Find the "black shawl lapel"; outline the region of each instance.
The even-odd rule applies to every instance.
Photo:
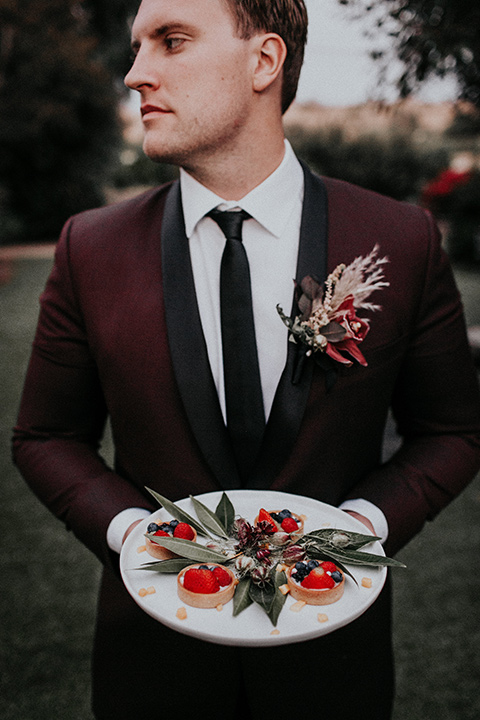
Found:
[[[223,419],[216,389],[211,371],[197,303],[188,242],[184,229],[184,222],[179,181],[173,184],[167,197],[162,225],[162,267],[165,309],[169,344],[177,384],[192,431],[208,464],[222,488],[229,489],[240,487],[240,481],[231,449],[229,437]]]
[[[311,385],[314,363],[306,358],[300,346],[289,342],[287,362],[278,386],[257,464],[247,488],[266,489],[271,487],[273,482],[288,458],[299,432]],[[304,199],[296,277],[298,283],[307,275],[315,276],[323,282],[327,275],[327,246],[328,232],[327,195],[325,185],[319,177],[311,173],[307,167],[303,165],[305,180]],[[296,313],[295,305],[292,310],[292,314]]]

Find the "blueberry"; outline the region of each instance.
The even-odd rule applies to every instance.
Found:
[[[320,564],[321,563],[317,560],[311,560],[307,563],[307,567],[309,571],[310,571],[319,566]]]
[[[207,570],[211,568],[207,565],[201,565],[197,568],[200,569],[207,569]]]
[[[342,581],[342,574],[338,571],[333,571],[335,572],[331,572],[330,574],[333,580],[337,583]]]
[[[275,513],[271,512],[270,515],[275,522],[281,523],[282,519],[283,519],[279,513]]]
[[[158,526],[158,529],[168,533],[171,530],[170,525],[169,523],[163,523]]]
[[[302,562],[297,562],[295,565],[295,573],[292,574],[297,582],[301,582],[309,573],[309,569],[308,569],[306,564]]]
[[[283,509],[279,514],[279,515],[283,521],[286,517],[292,517],[291,511],[287,509]]]
[[[175,529],[179,523],[179,520],[175,519],[172,519],[170,522],[170,527],[173,529]]]
[[[148,533],[152,533],[156,532],[159,528],[159,526],[155,523],[153,522],[148,525],[147,530]]]

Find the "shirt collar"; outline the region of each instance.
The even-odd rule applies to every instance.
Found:
[[[263,226],[276,237],[280,236],[296,203],[303,200],[303,171],[300,164],[293,151],[289,142],[285,139],[285,152],[283,160],[276,170],[261,183],[245,196],[237,201],[226,201],[201,184],[184,170],[180,169],[180,181],[186,234],[189,239],[194,231],[197,223],[212,209],[219,206],[223,210],[239,207],[245,210]]]

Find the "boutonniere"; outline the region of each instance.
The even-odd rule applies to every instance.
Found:
[[[349,265],[339,264],[322,285],[309,275],[303,279],[300,284],[295,283],[295,297],[300,314],[293,319],[285,315],[281,307],[277,304],[277,310],[284,323],[290,329],[290,340],[306,347],[306,356],[312,356],[324,366],[325,356],[343,365],[351,366],[354,360],[366,367],[368,363],[358,347],[369,331],[369,319],[358,317],[357,310],[380,311],[381,306],[373,304],[367,300],[373,292],[390,285],[384,280],[383,265],[389,261],[387,257],[379,258],[377,244],[367,257],[359,256]]]

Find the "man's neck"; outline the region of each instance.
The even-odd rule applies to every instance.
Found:
[[[282,161],[285,153],[284,134],[277,136],[273,142],[271,137],[266,145],[252,144],[243,151],[227,154],[222,158],[213,158],[195,167],[186,166],[183,168],[199,182],[224,200],[239,200],[259,185],[277,169]]]

